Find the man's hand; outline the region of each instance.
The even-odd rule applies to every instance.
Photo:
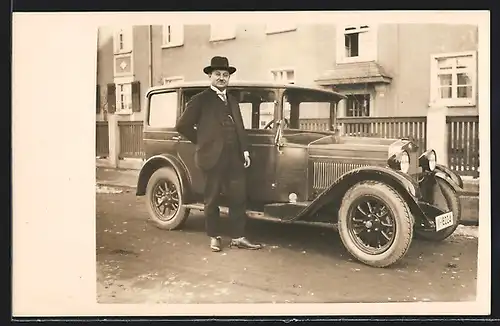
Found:
[[[245,160],[244,167],[247,168],[249,167],[251,163],[250,156],[248,151],[244,151],[244,158]]]

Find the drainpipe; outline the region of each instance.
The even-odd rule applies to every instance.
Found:
[[[148,32],[149,49],[148,64],[148,70],[149,82],[149,86],[151,87],[153,86],[153,82],[152,63],[152,59],[153,55],[152,53],[153,49],[152,34],[152,25],[149,25]]]

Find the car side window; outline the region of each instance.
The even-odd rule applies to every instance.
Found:
[[[249,130],[252,129],[263,129],[274,117],[275,97],[275,93],[271,90],[259,88],[247,88],[245,89],[241,89],[231,90],[231,94],[239,100],[239,105],[245,129]]]
[[[173,91],[168,92],[154,94],[150,97],[149,108],[149,117],[148,122],[149,126],[153,127],[162,128],[174,128],[176,123],[177,117],[177,107],[178,99],[177,92]]]

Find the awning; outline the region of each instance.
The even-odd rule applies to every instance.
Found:
[[[373,61],[369,62],[361,62],[341,64],[337,64],[334,69],[326,71],[315,80],[318,84],[323,86],[355,84],[374,83],[390,83],[392,79],[384,70],[380,65]]]

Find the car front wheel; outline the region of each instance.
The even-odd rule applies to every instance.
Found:
[[[405,255],[409,248],[413,237],[413,218],[407,205],[399,193],[391,187],[383,183],[375,181],[365,181],[357,184],[348,190],[343,199],[339,214],[338,228],[341,240],[346,248],[355,258],[361,262],[374,267],[385,267],[393,264],[400,260]]]
[[[150,221],[154,223],[160,229],[172,230],[181,228],[189,215],[189,209],[183,207],[182,191],[178,177],[175,171],[167,167],[159,169],[153,173],[148,183],[146,191],[146,204],[148,211]]]

